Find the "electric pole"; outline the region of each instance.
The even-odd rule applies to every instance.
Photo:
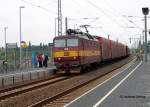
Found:
[[[7,49],[6,36],[6,31],[8,28],[9,27],[4,27],[4,31],[5,41],[5,62],[7,59]]]
[[[62,18],[61,5],[61,0],[58,0],[58,36],[62,36]]]
[[[66,35],[67,35],[68,23],[68,18],[66,16],[65,21],[65,27]]]
[[[108,35],[108,39],[110,39],[110,35]]]

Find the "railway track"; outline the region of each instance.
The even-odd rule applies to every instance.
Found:
[[[97,72],[100,70],[98,70],[94,72],[89,72],[82,75],[80,75],[74,74],[76,75],[63,76],[51,79],[37,84],[34,84],[20,88],[12,90],[2,93],[0,93],[0,106],[5,107],[11,106],[18,107],[28,107],[26,106],[32,107],[36,107],[46,105],[51,102],[63,96],[76,90],[77,89],[79,89],[84,86],[93,81],[94,81],[99,78],[102,77],[107,74],[114,70],[119,68],[129,62],[129,60],[125,59],[124,60],[105,66],[107,67],[103,66],[104,67],[100,68],[101,72]]]
[[[118,67],[113,69],[105,74],[97,76],[94,78],[90,79],[87,81],[80,83],[79,85],[73,86],[68,89],[56,94],[57,95],[51,96],[49,97],[33,104],[27,107],[53,107],[54,105],[53,104],[53,100],[55,103],[55,100],[58,104],[58,102],[62,103],[66,103],[67,102],[68,98],[66,98],[66,97],[61,99],[61,97],[63,97],[68,94],[73,92],[74,91],[75,91],[85,86],[90,83],[95,81],[104,76],[110,73],[110,72],[120,68],[125,65],[127,64],[124,64]],[[65,99],[66,101],[62,101]],[[61,100],[56,100],[59,99]]]
[[[20,94],[24,93],[37,89],[48,85],[53,84],[57,82],[59,82],[73,77],[74,75],[69,76],[57,75],[56,76],[52,76],[54,77],[48,79],[35,82],[28,84],[23,85],[15,87],[12,87],[5,90],[6,89],[0,90],[0,101],[3,100],[7,99],[11,97],[16,96]]]
[[[37,84],[37,83],[46,81],[50,79],[53,79],[59,77],[59,75],[55,75],[48,77],[43,79],[43,78],[37,80],[29,81],[26,82],[26,80],[24,83],[20,83],[13,86],[9,86],[1,87],[0,92],[1,93],[2,93],[16,89],[24,87],[30,85]]]

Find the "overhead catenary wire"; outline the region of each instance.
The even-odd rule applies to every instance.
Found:
[[[56,15],[57,15],[57,13],[42,6],[34,3],[32,2],[30,2],[26,0],[20,0],[24,2],[25,2],[25,3],[30,5],[41,9],[47,12],[50,12]],[[88,19],[92,19],[94,21],[88,22],[90,23],[95,22],[95,19],[98,20],[96,18],[98,17],[95,18],[87,18]],[[73,0],[76,5],[77,3],[77,6],[81,7],[79,6],[80,4],[79,3]],[[67,18],[72,20],[73,18]],[[75,20],[78,18],[74,18],[74,21]],[[64,16],[61,17],[64,18]],[[80,18],[79,18],[80,20],[82,19]],[[83,18],[83,19],[87,19],[85,18]]]
[[[114,19],[110,18],[110,16],[104,12],[102,8],[101,8],[95,4],[88,0],[85,1],[88,2],[90,4],[94,7],[101,11],[108,19],[113,20],[114,23],[115,21],[118,26],[119,24],[119,27],[123,28],[122,27],[116,20],[117,19]],[[124,18],[126,20],[130,23],[132,24],[137,28],[141,30],[143,28],[141,28],[136,24],[132,21],[128,20],[130,19]],[[105,0],[105,2],[106,2],[106,1]],[[113,13],[113,15],[114,15],[114,14]]]
[[[114,15],[116,17],[120,16],[122,18],[121,16],[123,15],[120,15],[120,11],[114,8],[109,4],[107,0],[102,1],[104,2],[108,5],[106,6],[109,7],[113,13],[112,15]],[[128,25],[127,22],[126,23],[123,19],[122,22],[127,26]],[[125,18],[125,20],[126,20],[126,19]],[[127,21],[128,21],[128,20],[127,19]]]
[[[83,0],[85,1],[89,4],[96,8],[98,10],[102,12],[108,19],[114,21],[112,22],[117,22],[114,24],[116,24],[120,27],[122,26],[114,19],[110,18],[110,16],[106,13],[105,12],[103,9],[92,2],[88,0]]]
[[[20,0],[24,2],[25,2],[25,3],[35,7],[37,7],[49,13],[51,12],[51,13],[56,15],[57,13],[44,7],[33,3],[25,0]]]
[[[56,0],[52,0],[52,1],[45,4],[44,6],[46,6],[54,4],[54,3],[57,4],[57,1]]]
[[[122,28],[122,23],[119,23],[119,20],[112,18],[110,14],[109,14],[105,11],[103,11],[105,10],[90,0],[85,0],[86,2],[90,2],[88,4],[92,5],[94,7],[107,17],[108,19],[112,21],[112,23],[114,23],[120,27]],[[57,15],[57,12],[55,12],[46,8],[44,7],[46,6],[43,6],[30,2],[26,0],[21,0],[33,6],[40,8],[45,11],[46,11],[50,13],[51,12],[53,14]],[[81,8],[80,6],[85,7],[81,5],[83,4],[78,3],[78,1],[76,0],[71,0],[75,3],[72,4],[79,6],[78,7]],[[86,24],[90,24],[95,22],[98,21],[93,19],[93,21],[91,21],[88,23]],[[134,22],[133,23],[127,20],[129,22],[133,24]],[[64,16],[61,17],[64,18]],[[112,15],[114,15],[113,13]],[[126,19],[125,17],[124,19]]]
[[[91,24],[97,21],[99,19],[101,18],[98,15],[96,17],[90,17],[95,15],[92,15],[93,14],[93,12],[91,12],[90,11],[88,12],[88,17],[87,16],[85,17],[85,15],[84,14],[85,12],[83,14],[82,13],[80,13],[81,12],[81,10],[84,10],[87,11],[87,8],[84,7],[81,2],[79,3],[77,0],[73,0],[71,1],[72,4],[70,4],[79,7],[77,8],[79,12],[78,12],[78,14],[81,14],[83,16],[83,18],[70,18],[68,17],[68,20],[71,20],[71,21],[78,21],[77,23],[79,23],[80,20],[81,22],[85,20],[87,21],[88,20],[88,22],[86,22],[85,24],[89,23],[88,24]],[[76,8],[74,10],[76,10]],[[89,22],[89,21],[91,21]],[[80,11],[79,10],[80,10]],[[79,24],[80,25],[80,24]]]
[[[94,3],[89,0],[84,0],[87,2],[97,9],[98,10],[100,10],[108,19],[113,21],[113,23],[116,22],[115,24],[119,25],[118,26],[118,27],[123,28],[118,22],[118,20],[111,18],[109,14],[108,16],[108,13],[107,13],[100,7],[96,4]],[[141,30],[143,28],[141,28],[136,24],[132,21],[129,21],[130,20],[125,18],[123,19],[127,20],[127,22],[128,22],[135,26],[135,28],[137,28]],[[122,32],[129,34],[126,32],[128,32],[126,27],[125,29],[124,27],[124,31]],[[121,24],[123,22],[122,20]],[[120,16],[122,16],[121,14]],[[113,13],[113,15],[114,15],[114,14]],[[119,35],[120,35],[120,34],[119,33]]]
[[[97,20],[101,18],[98,14],[96,17],[90,17],[95,15],[90,15],[94,13],[89,11],[88,14],[89,12],[88,17],[86,16],[85,18],[83,15],[83,13],[82,15],[79,11],[78,14],[81,14],[83,17],[84,18],[69,18],[68,16],[68,20],[75,21],[76,23],[72,26],[74,26],[74,30],[77,25],[78,27],[83,24],[94,24]],[[87,11],[87,8],[84,7],[81,3],[81,1],[79,4],[78,0],[74,0],[70,1],[74,3],[72,4],[79,7],[76,9],[83,10]],[[101,26],[103,26],[102,22],[100,20],[99,23],[101,23]],[[101,27],[94,27],[97,28],[103,28]],[[86,22],[85,23],[83,22],[85,19]],[[94,26],[96,25],[91,25]]]
[[[109,5],[110,4],[106,1],[108,0],[103,1],[107,3],[107,6],[108,4],[111,9],[112,11],[113,9],[115,14],[116,12],[121,16],[123,15],[120,15],[120,10],[118,10]],[[141,29],[139,26],[132,21],[124,17],[123,18],[136,27]],[[121,11],[121,13],[122,13],[122,12]]]
[[[101,18],[96,17],[98,18],[93,19],[92,21],[87,24],[89,24],[93,23],[100,19]]]
[[[137,28],[141,30],[143,29],[141,28],[131,20],[129,20],[126,16],[122,16],[131,23]]]
[[[86,12],[87,8],[86,8],[82,5],[80,4],[82,3],[79,3],[75,0],[71,0],[75,3],[73,4],[77,4],[75,5],[77,6],[81,9],[79,10],[85,10]],[[92,16],[90,15],[94,13],[92,12],[88,12],[88,16]],[[83,15],[83,14],[82,13],[82,15]]]
[[[120,9],[117,9],[111,6],[109,3],[108,0],[105,0],[103,2],[105,2],[107,4],[107,7],[109,7],[113,13],[112,15],[114,15],[115,17],[120,17],[121,19],[119,21],[120,21],[125,24],[122,27],[124,29],[124,33],[126,33],[128,35],[130,34],[128,30],[129,28],[137,28],[137,25],[134,22],[130,22],[129,20],[124,17],[122,17],[122,14],[119,13],[123,13]],[[135,25],[133,27],[128,27],[129,26],[129,24]],[[140,29],[138,28],[138,29]],[[122,20],[121,20],[122,19]],[[139,27],[139,26],[138,27]]]
[[[83,7],[84,8],[81,4],[74,0],[71,0],[75,3],[73,4],[77,4],[75,5],[79,7],[79,8]]]

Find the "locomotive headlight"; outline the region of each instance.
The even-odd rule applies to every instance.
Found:
[[[76,59],[76,57],[72,57],[75,59]]]
[[[61,60],[61,58],[58,58],[58,60]]]

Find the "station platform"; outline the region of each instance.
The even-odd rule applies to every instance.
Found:
[[[11,75],[20,74],[30,72],[34,72],[47,70],[51,70],[56,69],[56,66],[50,66],[46,68],[45,67],[39,68],[31,68],[21,69],[20,71],[20,69],[13,71],[6,71],[8,72],[4,71],[6,72],[0,72],[0,76],[4,76]]]
[[[96,87],[95,87],[91,90],[72,101],[63,107],[150,107],[150,59],[148,62],[138,61],[137,61],[123,70],[119,73],[111,78],[111,79],[105,81],[101,84],[100,84]]]
[[[41,68],[35,68],[20,70],[9,72],[0,74],[0,88],[4,88],[8,86],[13,86],[17,84],[21,84],[26,82],[28,81],[32,81],[37,80],[42,78],[46,78],[54,74],[54,70],[57,68],[54,66],[50,66],[52,67],[43,68],[45,67]]]

